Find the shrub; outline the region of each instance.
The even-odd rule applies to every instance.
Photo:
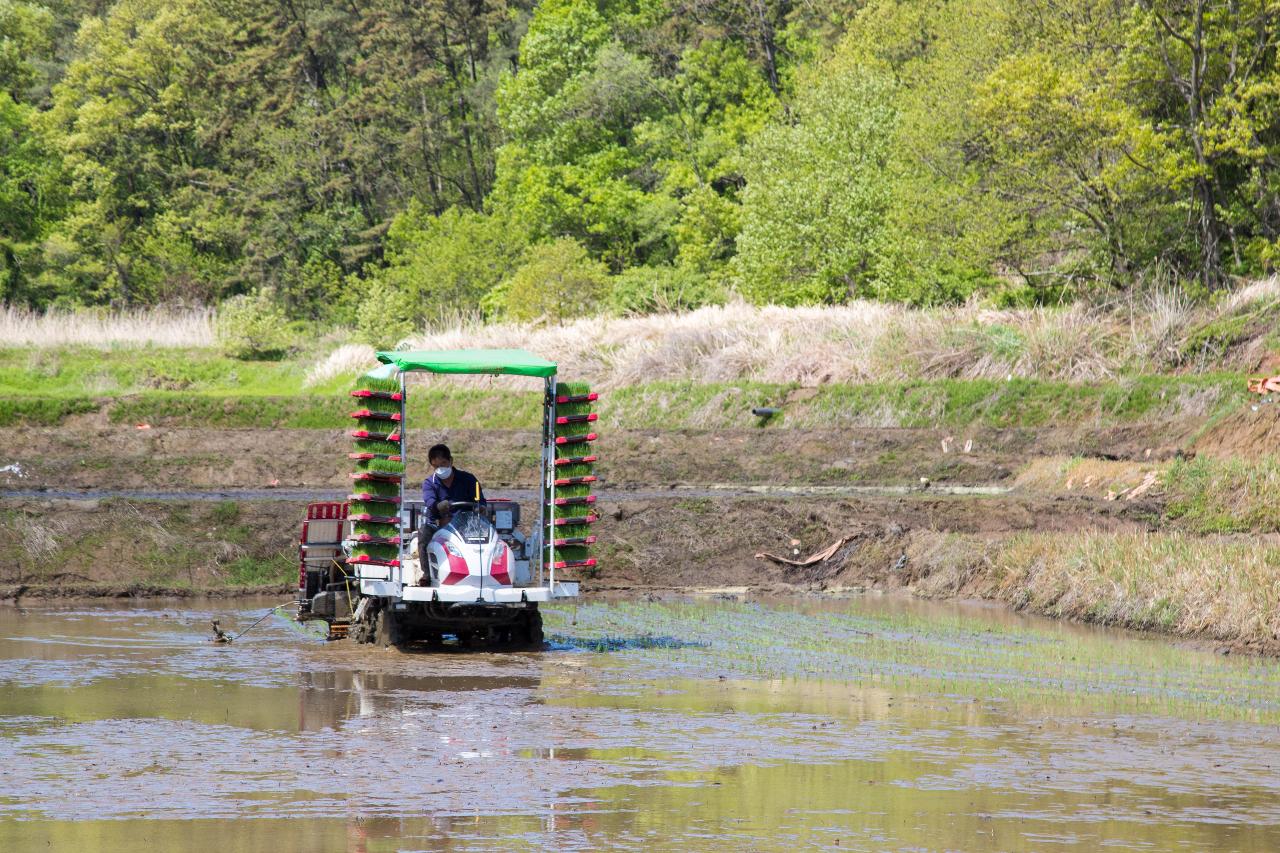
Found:
[[[243,360],[277,360],[283,357],[289,348],[290,338],[287,319],[270,291],[260,290],[252,294],[235,296],[223,302],[219,309],[216,328],[216,337],[220,348],[228,356]]]
[[[356,309],[356,331],[358,339],[379,349],[390,349],[414,332],[417,318],[413,308],[413,301],[410,294],[384,281],[375,281],[369,284]]]
[[[612,279],[610,298],[611,307],[618,313],[632,315],[673,312],[694,309],[707,305],[724,304],[724,291],[706,275],[690,270],[667,266],[655,267],[638,267],[627,270]]]
[[[549,243],[532,246],[527,250],[523,265],[504,283],[503,315],[514,320],[530,320],[542,318],[565,319],[591,314],[602,306],[608,290],[608,273],[604,264],[590,258],[584,247],[571,238],[562,238]]]

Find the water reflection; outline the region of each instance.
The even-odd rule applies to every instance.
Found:
[[[488,690],[508,691],[503,695],[525,694],[520,702],[530,701],[541,684],[541,677],[497,674],[412,675],[395,672],[369,671],[344,668],[309,670],[299,674],[297,729],[304,731],[341,728],[345,721],[353,717],[399,716],[433,710],[444,711],[452,705],[451,697],[456,694]]]

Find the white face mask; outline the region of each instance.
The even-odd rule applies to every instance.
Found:
[[[445,466],[443,467],[438,467],[434,470],[438,479],[443,480],[447,479],[453,475],[453,468],[450,466]]]

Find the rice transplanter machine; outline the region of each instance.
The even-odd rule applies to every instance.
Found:
[[[352,492],[346,501],[309,504],[300,537],[298,619],[327,621],[330,637],[388,644],[414,641],[441,642],[449,634],[465,645],[481,642],[542,643],[541,603],[578,596],[579,583],[557,579],[557,571],[595,568],[588,549],[596,540],[592,525],[599,519],[595,509],[595,395],[584,384],[556,382],[557,365],[521,349],[377,352],[381,366],[360,377],[351,393],[361,407],[354,411]],[[535,518],[527,531],[521,529],[521,505],[501,497],[452,502],[450,519],[440,527],[427,523],[423,501],[406,492],[407,374],[420,371],[441,374],[504,374],[543,380],[542,438]]]

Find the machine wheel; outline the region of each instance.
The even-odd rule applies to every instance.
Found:
[[[544,637],[541,613],[535,608],[525,614],[520,627],[523,641],[530,647],[540,648],[544,643]]]
[[[375,616],[372,631],[372,642],[384,646],[399,645],[402,641],[402,633],[400,623],[394,612],[388,609],[381,609]]]

